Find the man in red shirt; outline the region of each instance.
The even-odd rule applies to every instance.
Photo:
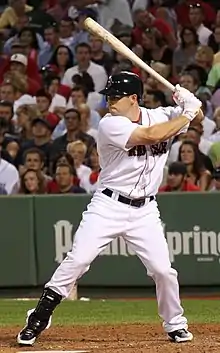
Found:
[[[174,162],[169,166],[167,180],[167,185],[164,186],[159,189],[159,192],[174,192],[183,191],[185,192],[200,191],[199,187],[187,181],[187,170],[185,165],[181,162]]]
[[[174,33],[170,25],[162,19],[158,18],[155,18],[152,14],[147,11],[143,10],[136,10],[134,16],[135,26],[132,32],[132,37],[135,43],[135,44],[139,44],[142,45],[142,33],[148,28],[154,27],[155,28],[161,33],[168,46],[172,49],[175,49],[177,45],[177,41]]]

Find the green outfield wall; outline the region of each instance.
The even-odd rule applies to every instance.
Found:
[[[30,197],[24,196],[0,197],[0,222],[1,226],[0,245],[0,287],[36,286],[44,284],[51,276],[53,272],[71,248],[74,235],[81,219],[81,215],[90,200],[89,196],[60,196],[42,196]],[[189,286],[206,285],[220,285],[220,194],[214,193],[184,193],[179,194],[162,194],[157,197],[170,253],[170,257],[173,267],[179,271],[180,284]],[[120,238],[109,245],[105,251],[94,261],[89,272],[80,281],[80,285],[93,286],[152,286],[152,281],[147,276],[145,269],[133,252],[127,247],[122,238]]]

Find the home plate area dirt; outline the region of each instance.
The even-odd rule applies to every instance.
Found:
[[[43,333],[33,347],[19,347],[16,343],[16,336],[19,329],[18,327],[0,329],[0,352],[4,352],[35,351],[51,350],[64,351],[84,350],[89,353],[94,353],[98,352],[103,353],[140,353],[163,353],[167,352],[174,353],[206,353],[220,352],[220,325],[209,324],[203,325],[191,325],[190,328],[194,335],[194,341],[190,343],[180,344],[169,343],[162,329],[159,325],[139,324],[133,325],[118,325],[112,326],[108,325],[90,326],[78,326],[72,327],[56,326]]]

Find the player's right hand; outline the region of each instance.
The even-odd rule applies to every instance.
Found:
[[[195,97],[195,95],[186,89],[177,85],[173,96],[174,101],[183,109],[183,115],[187,116],[191,122],[197,115],[201,109],[202,103],[199,99]]]
[[[178,84],[175,86],[175,90],[173,94],[173,98],[174,102],[182,108],[184,107],[184,102],[190,97],[195,96],[190,91],[182,87]]]

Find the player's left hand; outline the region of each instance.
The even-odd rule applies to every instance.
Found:
[[[188,90],[182,87],[178,84],[175,86],[175,90],[173,94],[173,98],[174,102],[182,108],[184,108],[184,102],[189,99],[192,99],[193,95],[195,97],[193,93],[192,93]]]

